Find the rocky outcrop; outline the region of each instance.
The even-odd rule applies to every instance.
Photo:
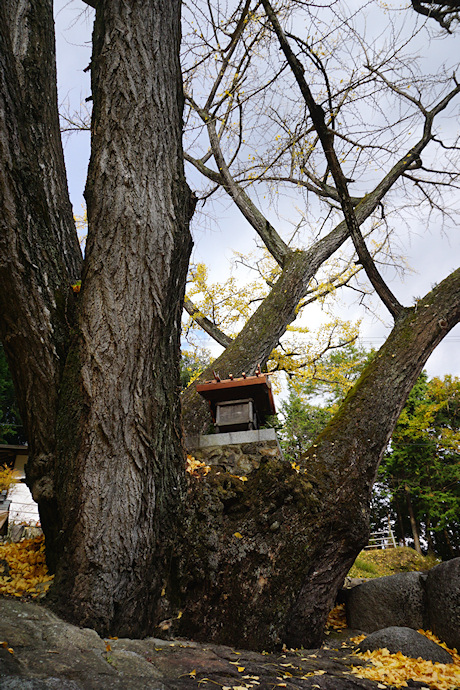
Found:
[[[292,690],[306,690],[316,688],[323,690],[377,690],[377,682],[351,677],[350,666],[359,661],[351,655],[352,648],[311,650],[295,653],[261,654],[213,644],[200,644],[187,640],[163,640],[150,637],[142,640],[122,639],[102,639],[92,630],[79,628],[63,621],[43,607],[36,604],[0,599],[0,690],[196,690],[200,688],[238,687],[255,688],[274,688],[280,685],[288,686]]]
[[[351,628],[371,632],[394,626],[411,628],[416,630],[425,626],[425,597],[424,580],[427,574],[418,572],[408,572],[370,580],[349,590],[347,594],[346,606],[348,623]]]
[[[451,648],[460,649],[460,557],[437,565],[428,572],[416,572],[400,573],[391,576],[373,579],[343,592],[345,596],[348,622],[351,628],[372,632],[395,626],[411,628],[415,630],[421,628],[430,629]]]
[[[369,634],[358,646],[358,651],[363,652],[386,648],[391,653],[401,652],[404,656],[416,659],[420,658],[436,663],[449,664],[453,662],[451,655],[442,647],[419,633],[408,627],[389,627]]]
[[[426,606],[430,629],[451,648],[455,648],[460,651],[460,557],[442,563],[430,570],[426,579],[425,587],[426,591]]]

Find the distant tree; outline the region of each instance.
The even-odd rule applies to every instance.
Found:
[[[400,537],[412,536],[416,551],[421,552],[420,538],[424,537],[430,549],[446,559],[460,554],[460,541],[458,537],[460,522],[460,380],[454,377],[428,379],[424,372],[419,378],[410,394],[393,433],[389,451],[380,466],[379,477],[387,488],[391,499],[391,505],[396,517],[396,530]]]
[[[445,559],[460,554],[458,531],[460,520],[460,381],[454,377],[429,379],[424,371],[414,386],[402,411],[392,436],[389,448],[380,467],[372,498],[370,521],[373,529],[382,529],[389,515],[395,525],[396,534],[401,540],[412,539],[417,552],[422,553],[421,538],[425,539],[430,550]],[[281,414],[284,420],[280,430],[281,444],[286,458],[297,465],[302,456],[327,425],[351,385],[375,354],[353,345],[329,354],[321,364],[321,378],[289,386],[289,397],[281,406]]]
[[[180,364],[180,381],[182,390],[186,389],[188,385],[196,379],[211,363],[211,357],[209,351],[202,347],[200,350],[192,349],[194,350],[182,350]]]
[[[280,428],[281,444],[286,459],[293,463],[297,463],[319,434],[326,426],[333,414],[329,409],[319,405],[315,405],[303,400],[299,394],[290,386],[289,399],[282,404],[281,411],[284,417],[284,422]]]
[[[286,458],[292,462],[297,462],[327,425],[350,389],[359,377],[367,363],[372,359],[374,352],[365,350],[353,342],[340,348],[329,350],[310,365],[309,378],[292,376],[289,385],[289,395],[287,400],[282,403],[280,410],[283,421],[280,431],[281,443]]]

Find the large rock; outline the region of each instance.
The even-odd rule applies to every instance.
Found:
[[[386,648],[392,653],[400,652],[408,657],[416,659],[420,658],[436,663],[448,664],[453,663],[453,659],[449,653],[439,645],[412,629],[407,627],[389,627],[369,634],[359,645],[358,650],[362,652]]]
[[[347,617],[349,626],[353,629],[361,630],[365,632],[372,632],[393,626],[412,628],[416,630],[425,626],[425,599],[424,582],[426,574],[418,572],[407,572],[371,580],[353,588],[347,594]]]
[[[373,690],[378,686],[374,681],[350,677],[350,667],[356,657],[351,656],[351,648],[311,650],[300,654],[285,652],[274,654],[264,654],[211,644],[201,644],[185,640],[168,641],[152,638],[139,640],[121,639],[102,639],[92,630],[78,628],[63,621],[41,605],[0,598],[0,642],[6,642],[5,647],[0,644],[0,690],[192,690],[208,688],[255,686],[249,679],[256,678],[261,688],[275,688],[281,678],[288,678],[290,690],[305,690],[316,687],[322,690]]]
[[[450,647],[460,650],[460,557],[442,563],[430,570],[425,583],[427,599],[427,616],[430,629]]]

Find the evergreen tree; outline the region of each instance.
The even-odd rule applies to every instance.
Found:
[[[428,380],[427,374],[423,372],[412,390],[394,431],[389,449],[380,468],[380,476],[388,490],[393,510],[397,519],[397,532],[401,539],[411,533],[416,550],[421,550],[420,541],[421,536],[426,540],[428,548],[444,558],[454,557],[460,553],[460,541],[457,536],[460,519],[460,380],[450,376]]]

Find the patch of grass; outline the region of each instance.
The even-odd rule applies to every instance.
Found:
[[[356,569],[360,572],[366,573],[368,577],[379,577],[379,568],[373,563],[368,561],[364,558],[358,557],[352,567]]]
[[[348,575],[351,577],[370,578],[379,577],[390,575],[400,572],[419,571],[427,571],[439,562],[436,558],[420,556],[412,549],[408,547],[398,547],[380,550],[363,550],[358,556]]]

